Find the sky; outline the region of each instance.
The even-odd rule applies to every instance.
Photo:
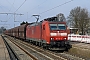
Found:
[[[40,21],[46,18],[50,17],[55,16],[60,13],[63,13],[66,19],[68,15],[69,16],[71,10],[78,6],[81,6],[79,7],[84,8],[88,10],[89,13],[90,11],[90,5],[89,7],[90,0],[0,0],[0,27],[3,26],[8,29],[18,26],[19,26],[22,21],[33,22],[37,21],[36,20],[36,18],[32,15],[40,15],[39,21]]]

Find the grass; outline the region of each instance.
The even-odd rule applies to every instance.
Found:
[[[72,47],[69,51],[70,54],[75,55],[82,58],[86,58],[90,59],[90,50],[81,48],[76,47]]]

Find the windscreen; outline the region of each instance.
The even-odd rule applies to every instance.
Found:
[[[50,24],[50,29],[53,30],[66,30],[66,28],[65,24]]]

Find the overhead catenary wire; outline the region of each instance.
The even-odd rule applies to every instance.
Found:
[[[4,19],[3,21],[1,18],[0,22],[6,22],[3,24],[0,23],[0,25],[5,26],[6,25],[8,24],[4,24],[8,21]],[[4,11],[5,11],[2,7],[1,3],[0,6],[3,12]],[[0,14],[1,14],[1,13],[0,12]],[[6,18],[6,17],[5,16],[5,18]],[[1,27],[2,26],[0,26],[0,27]]]
[[[42,6],[42,4],[46,4],[44,3],[48,1],[46,0],[44,0],[44,1],[31,9],[30,8],[30,12],[33,11],[40,6]],[[30,18],[26,17],[28,18],[26,20],[30,19],[32,16]],[[28,14],[26,15],[28,16]],[[28,11],[28,13],[29,13],[29,12]]]
[[[26,1],[26,0],[15,10],[14,15],[15,13],[16,15],[15,11],[16,12],[23,6]],[[15,19],[14,17],[14,21],[15,23]],[[19,14],[22,15],[24,14]],[[14,16],[15,18],[15,15]]]
[[[9,3],[11,5],[11,9],[8,11],[10,12],[12,8],[12,7],[15,8],[13,5],[14,5],[15,1],[15,0],[12,2],[14,3],[11,3],[7,0],[6,0],[8,4]]]
[[[66,4],[74,0],[70,0],[70,1],[64,3],[52,8],[43,12],[42,12],[38,14],[42,14],[50,11],[61,6]],[[18,11],[23,5],[26,1],[26,0],[14,11],[14,13]],[[41,5],[37,5],[37,7],[42,5],[40,4]],[[10,16],[9,20],[11,18]],[[48,0],[44,0],[46,1]]]
[[[33,10],[39,7],[39,6],[43,6],[41,5],[43,4],[48,0],[44,0],[44,1],[31,9],[30,11],[35,11]]]
[[[15,13],[16,12],[23,6],[23,5],[26,1],[26,0],[14,11],[14,15]],[[14,3],[13,2],[13,4],[14,4]]]
[[[26,0],[18,7],[18,8],[14,13],[20,9],[26,1]]]
[[[13,6],[15,2],[15,0],[14,0],[12,4],[7,0],[6,0],[8,4],[9,3],[12,7],[16,8]],[[10,18],[8,16],[7,22],[11,17]],[[10,12],[12,8],[8,11]],[[7,16],[9,15],[7,14],[6,12]],[[3,11],[4,11],[4,10],[3,9]],[[4,13],[3,12],[3,14],[4,14]],[[6,22],[5,21],[5,23],[6,23]]]
[[[7,0],[6,0],[14,9],[15,7],[14,8],[15,0],[12,2],[14,3],[11,3]],[[10,13],[12,14],[16,14],[15,11],[14,13]],[[11,11],[12,7],[11,9],[8,11]],[[27,0],[23,1],[25,2]],[[11,17],[8,19],[9,20]],[[23,4],[23,3],[22,2],[22,4]],[[20,6],[21,6],[21,5],[20,4]]]
[[[21,8],[26,1],[26,0],[13,12],[15,13],[10,13],[15,15],[17,11]],[[11,15],[7,21],[13,16]],[[13,2],[13,4],[14,4],[14,3]],[[6,22],[5,23],[6,25]]]
[[[2,21],[4,20],[0,20],[0,22],[4,22],[6,23],[8,21],[6,20]],[[2,25],[4,26],[8,24],[3,24],[0,23],[0,25]],[[0,8],[4,11],[5,11],[2,7]],[[0,6],[2,6],[1,4]],[[1,27],[1,26],[0,26],[0,27]]]
[[[16,15],[15,11],[16,13],[22,6],[26,1],[26,0],[14,11],[14,15],[15,13]],[[9,20],[11,18],[10,16]],[[14,4],[14,3],[13,2],[13,4]]]
[[[71,1],[68,1],[64,3],[54,7],[43,12],[42,12],[38,14],[42,14],[52,10],[59,7],[68,3],[72,2],[74,0],[69,0]]]
[[[15,12],[14,13],[18,11],[24,4],[26,1],[26,0],[15,10]],[[15,14],[14,16],[14,23],[15,21]],[[15,23],[14,26],[15,28]]]
[[[54,7],[45,11],[38,14],[39,15],[43,14],[54,9],[64,5],[73,1],[74,0],[69,0],[71,1],[68,1],[64,3]],[[29,17],[27,20],[30,19]]]

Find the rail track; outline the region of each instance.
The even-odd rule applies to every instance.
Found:
[[[9,53],[10,59],[13,60],[19,60],[18,56],[15,54],[13,50],[7,42],[4,37],[6,37],[1,35],[3,39],[6,46]]]
[[[56,52],[44,49],[41,47],[36,46],[32,44],[22,41],[18,39],[14,39],[14,38],[8,36],[7,38],[17,46],[21,49],[27,54],[31,56],[30,57],[34,60],[86,60],[81,58],[80,58],[70,54],[63,52]],[[36,59],[33,59],[34,58]]]

